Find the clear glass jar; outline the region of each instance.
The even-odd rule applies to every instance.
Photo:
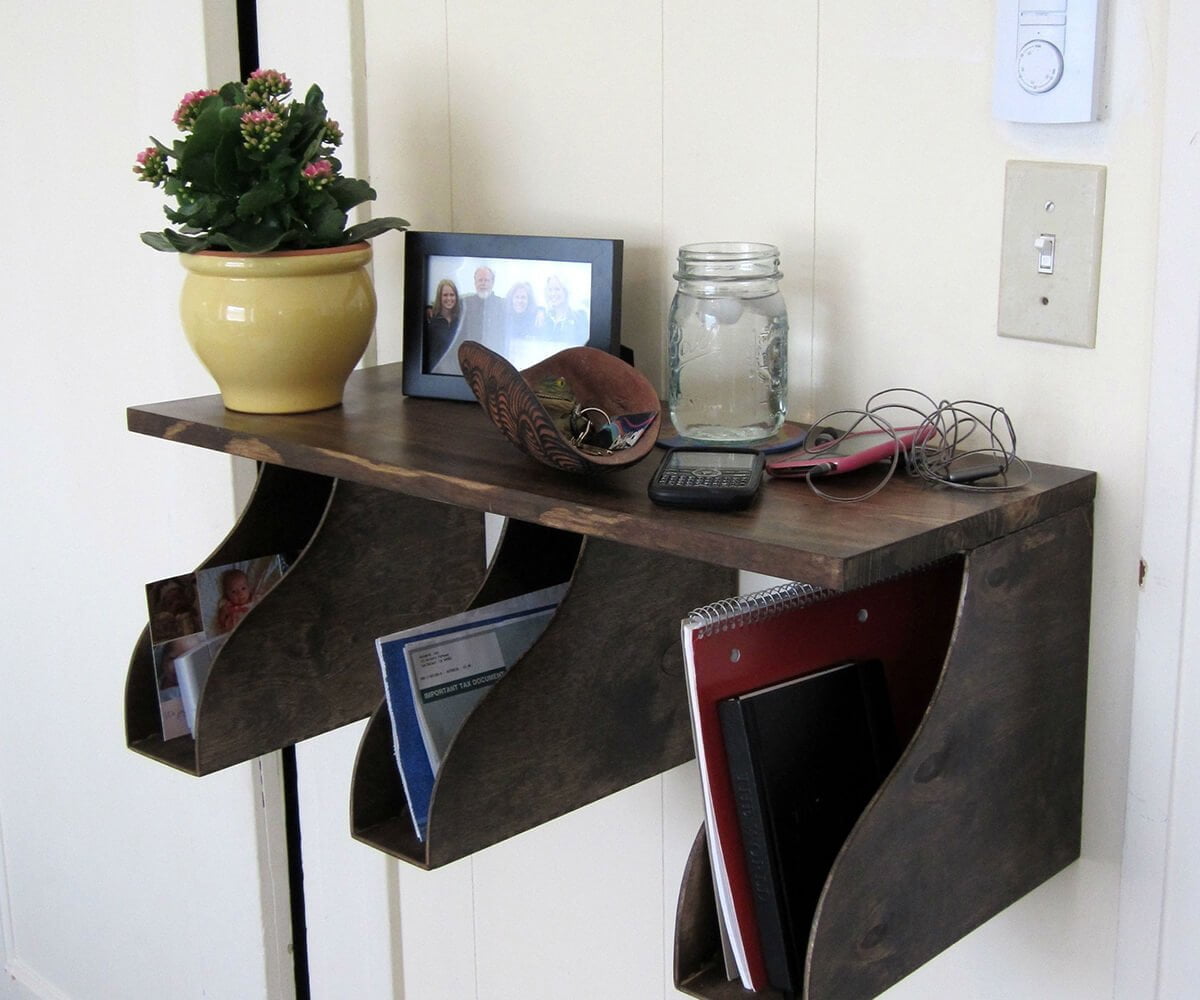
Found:
[[[679,248],[676,292],[668,316],[668,405],[671,418],[680,436],[707,443],[742,444],[771,438],[783,425],[787,410],[788,381],[787,356],[788,322],[785,300],[779,290],[779,252],[775,246],[761,243],[703,243]]]

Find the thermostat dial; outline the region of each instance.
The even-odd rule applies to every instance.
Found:
[[[1035,39],[1028,42],[1020,49],[1017,59],[1017,77],[1021,87],[1030,94],[1043,94],[1052,90],[1062,78],[1064,64],[1062,52],[1053,43],[1043,39]]]

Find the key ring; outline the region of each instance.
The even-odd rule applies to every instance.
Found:
[[[582,408],[577,404],[570,413],[569,422],[570,431],[574,435],[573,442],[576,447],[582,447],[588,443],[586,439],[597,427],[586,414],[590,413],[598,414],[604,419],[601,428],[612,424],[612,420],[602,408],[590,406]],[[596,448],[604,453],[611,453],[611,446],[606,448],[592,443],[590,447]],[[583,426],[579,427],[579,421],[583,421]]]

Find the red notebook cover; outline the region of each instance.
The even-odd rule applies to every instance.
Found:
[[[719,602],[692,612],[681,624],[690,712],[705,801],[706,825],[715,889],[743,986],[757,991],[768,985],[717,706],[724,699],[850,660],[881,660],[889,683],[889,696],[902,747],[912,736],[940,674],[961,582],[961,562],[952,560],[852,592],[838,593],[795,583]]]

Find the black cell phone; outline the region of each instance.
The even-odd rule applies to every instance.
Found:
[[[656,503],[667,506],[719,510],[733,510],[748,507],[753,500],[761,484],[765,461],[762,454],[752,449],[697,447],[670,448],[649,482],[648,491],[650,499]]]

